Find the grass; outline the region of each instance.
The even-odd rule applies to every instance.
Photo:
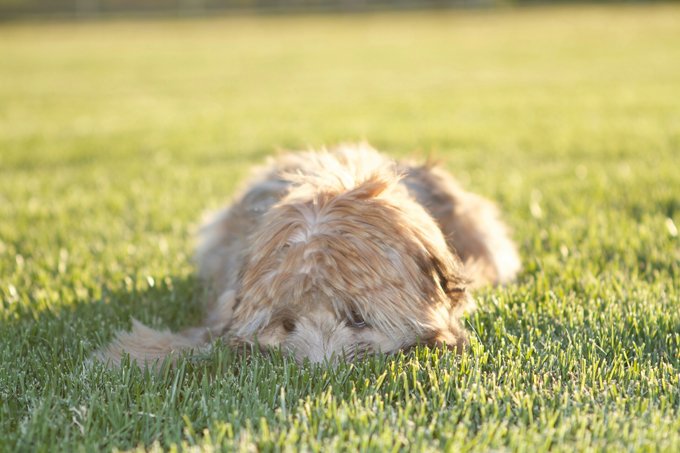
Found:
[[[1,25],[0,39],[0,451],[151,449],[327,450],[572,451],[680,451],[680,239],[680,7],[589,7],[328,17],[234,18],[196,20]],[[365,138],[396,156],[436,156],[469,188],[499,201],[521,250],[524,269],[515,285],[478,292],[479,310],[466,320],[474,340],[462,356],[424,349],[399,357],[379,357],[333,369],[296,365],[282,357],[244,359],[223,348],[155,375],[129,366],[114,371],[83,365],[90,353],[135,317],[154,326],[183,327],[199,320],[200,288],[193,276],[192,236],[202,212],[225,204],[248,169],[278,148],[315,146]]]

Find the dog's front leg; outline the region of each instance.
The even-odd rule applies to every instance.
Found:
[[[182,352],[206,348],[215,339],[225,335],[230,325],[236,300],[234,291],[229,290],[223,293],[209,309],[203,326],[191,328],[175,333],[168,330],[157,330],[149,327],[134,319],[132,321],[132,330],[128,332],[119,332],[114,340],[106,347],[94,353],[93,358],[114,366],[119,366],[123,357],[128,354],[131,361],[140,365],[147,364],[151,365],[158,364],[169,358],[174,361]]]

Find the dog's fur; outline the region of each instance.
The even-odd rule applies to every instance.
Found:
[[[391,353],[418,344],[445,345],[461,350],[468,338],[459,318],[470,303],[469,288],[489,283],[502,283],[513,279],[520,267],[519,257],[493,205],[482,197],[463,191],[447,173],[432,165],[417,166],[393,161],[366,145],[340,147],[330,152],[306,152],[282,156],[254,178],[234,204],[216,215],[202,229],[197,256],[199,274],[213,293],[203,326],[179,333],[159,332],[134,321],[132,332],[119,334],[109,346],[95,354],[100,359],[116,365],[127,352],[133,361],[152,362],[180,351],[205,347],[218,337],[230,344],[256,344],[263,348],[280,347],[299,361],[350,360],[371,352]]]

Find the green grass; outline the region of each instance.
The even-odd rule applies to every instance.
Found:
[[[493,451],[680,451],[680,109],[680,6],[545,9],[330,17],[243,18],[182,21],[2,25],[0,32],[0,451],[88,451],[137,448],[326,449]],[[194,232],[202,213],[226,203],[250,167],[278,148],[314,146],[364,138],[396,156],[437,156],[468,188],[498,201],[521,249],[524,270],[515,284],[478,293],[479,310],[466,320],[474,340],[463,355],[424,350],[397,357],[380,357],[334,369],[296,365],[283,358],[237,357],[224,348],[153,375],[130,366],[114,371],[83,365],[90,353],[135,317],[154,326],[184,327],[199,320],[200,290],[191,260]]]

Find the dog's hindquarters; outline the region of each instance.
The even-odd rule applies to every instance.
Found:
[[[464,263],[467,276],[471,281],[473,287],[480,286],[488,283],[499,284],[508,282],[514,278],[521,267],[518,253],[494,204],[481,196],[464,191],[449,174],[439,168],[428,165],[404,167],[404,182],[412,196],[427,209],[440,226],[450,248],[455,251]]]

